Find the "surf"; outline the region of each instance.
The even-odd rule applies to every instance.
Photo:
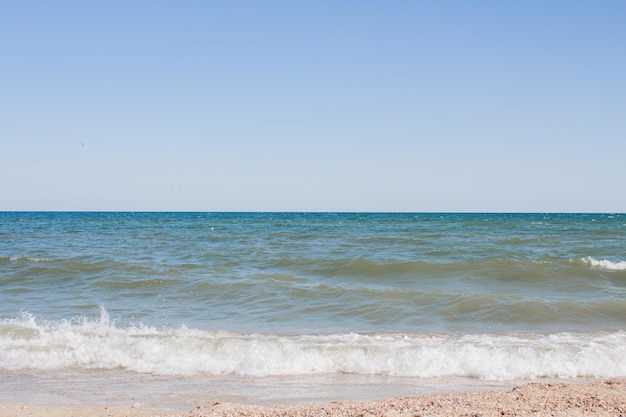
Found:
[[[0,320],[0,370],[7,371],[40,370],[119,370],[165,376],[232,375],[260,377],[339,374],[429,378],[442,377],[467,377],[488,381],[546,378],[610,377],[626,375],[626,332],[531,334],[481,334],[457,336],[433,334],[382,333],[307,334],[293,335],[259,334],[239,334],[226,331],[209,331],[184,327],[159,329],[141,324],[117,326],[103,308],[100,317],[91,319],[85,317],[59,321],[41,321],[26,312],[16,318]]]

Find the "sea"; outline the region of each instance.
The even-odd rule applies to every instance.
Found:
[[[533,381],[567,380],[572,382],[626,376],[626,214],[494,213],[402,213],[0,212],[0,402],[47,404],[126,403],[164,407],[183,407],[215,401],[253,403],[322,401],[489,389]]]

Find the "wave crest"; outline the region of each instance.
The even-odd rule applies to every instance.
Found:
[[[598,260],[594,258],[589,256],[589,257],[582,258],[582,261],[587,264],[594,268],[598,268],[607,270],[620,271],[626,270],[626,261],[615,262],[608,260],[604,259],[602,260]]]
[[[617,377],[626,375],[626,332],[594,334],[559,333],[550,335],[520,334],[500,335],[486,334],[468,335],[461,337],[437,335],[381,334],[342,334],[285,336],[265,334],[245,335],[185,328],[159,330],[148,326],[115,327],[103,309],[100,319],[51,322],[40,324],[30,315],[0,321],[0,370],[46,369],[119,369],[161,375],[195,375],[200,374],[262,376],[332,374],[383,375],[417,377],[461,376],[492,380],[549,377]]]

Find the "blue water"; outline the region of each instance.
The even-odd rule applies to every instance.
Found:
[[[425,378],[473,378],[485,381],[509,381],[518,379],[626,376],[626,215],[619,214],[297,213],[108,213],[0,212],[0,373],[121,371],[136,375],[205,377],[220,376],[258,377],[336,375]]]

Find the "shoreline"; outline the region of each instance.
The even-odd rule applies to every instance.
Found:
[[[159,409],[128,405],[54,405],[0,404],[0,416],[60,417],[73,416],[96,417],[116,417],[120,416],[137,417],[226,417],[261,416],[265,417],[294,416],[300,417],[317,416],[369,417],[376,416],[401,417],[420,416],[626,416],[626,378],[614,378],[606,380],[580,383],[557,383],[533,382],[507,389],[466,393],[455,393],[398,397],[384,400],[352,401],[340,401],[300,404],[266,405],[250,405],[216,402],[207,403],[190,410]]]

